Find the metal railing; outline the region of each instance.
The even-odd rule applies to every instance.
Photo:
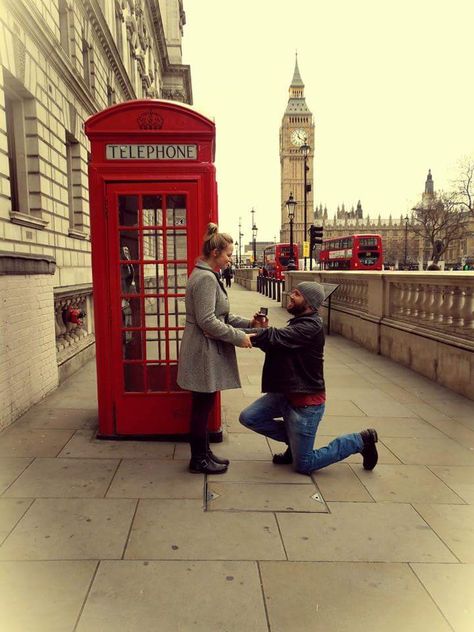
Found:
[[[281,298],[282,294],[285,290],[285,281],[261,275],[257,276],[257,291],[274,300],[281,302]]]

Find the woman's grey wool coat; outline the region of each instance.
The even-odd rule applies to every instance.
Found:
[[[245,338],[245,333],[237,328],[250,328],[250,320],[229,314],[229,301],[226,291],[211,268],[199,259],[187,282],[185,302],[186,308],[186,323],[179,355],[177,382],[182,389],[200,392],[212,392],[241,387],[234,344],[239,346]]]

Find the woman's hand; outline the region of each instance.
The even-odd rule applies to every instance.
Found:
[[[252,341],[251,343],[252,338],[257,334],[245,334],[245,337],[243,341],[239,346],[243,348],[252,348]]]

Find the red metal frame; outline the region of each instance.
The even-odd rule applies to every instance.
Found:
[[[202,238],[208,221],[217,221],[217,189],[214,164],[215,128],[213,123],[188,107],[165,101],[146,100],[127,102],[110,108],[91,117],[86,123],[86,133],[91,141],[92,154],[89,169],[92,255],[99,417],[99,436],[106,438],[136,437],[183,438],[189,431],[191,393],[179,390],[175,383],[176,358],[170,359],[170,336],[184,328],[184,324],[170,326],[166,310],[165,326],[146,327],[144,319],[145,291],[147,298],[184,298],[184,288],[168,293],[168,273],[163,274],[163,287],[155,291],[146,291],[142,272],[144,265],[143,235],[161,236],[165,248],[168,234],[187,234],[187,257],[173,262],[186,264],[189,275],[200,252]],[[144,195],[161,195],[164,213],[167,195],[184,195],[186,200],[186,221],[184,226],[168,227],[164,224],[143,227],[141,210],[138,211],[139,226],[119,226],[118,200],[121,195],[137,196],[140,201]],[[188,144],[197,146],[197,154],[192,160],[151,160],[141,159],[107,160],[106,145],[161,145]],[[166,382],[161,391],[124,391],[124,365],[142,366],[146,386],[147,373],[159,375],[162,367]],[[130,296],[122,291],[120,269],[125,263],[141,271],[138,292]],[[155,361],[147,359],[145,345],[146,331],[164,335],[165,357]],[[141,339],[141,359],[123,358],[123,332]],[[125,260],[121,254],[120,233],[124,239],[128,233],[140,243],[139,259]],[[122,298],[141,306],[140,322],[123,327]],[[214,440],[221,440],[220,398],[218,397],[210,422],[209,429]],[[167,266],[166,249],[161,259],[147,259],[145,264]]]

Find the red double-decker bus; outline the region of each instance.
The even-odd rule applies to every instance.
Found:
[[[319,256],[319,260],[321,264],[321,268],[327,270],[383,270],[383,258],[382,239],[380,235],[376,234],[357,234],[348,236],[326,239],[323,242]]]
[[[284,277],[284,273],[288,268],[288,264],[290,260],[291,245],[287,243],[277,243],[264,249],[263,274],[271,278],[275,278],[280,280]],[[293,244],[293,258],[295,266],[295,269],[299,269],[298,264],[298,248],[296,244]]]

